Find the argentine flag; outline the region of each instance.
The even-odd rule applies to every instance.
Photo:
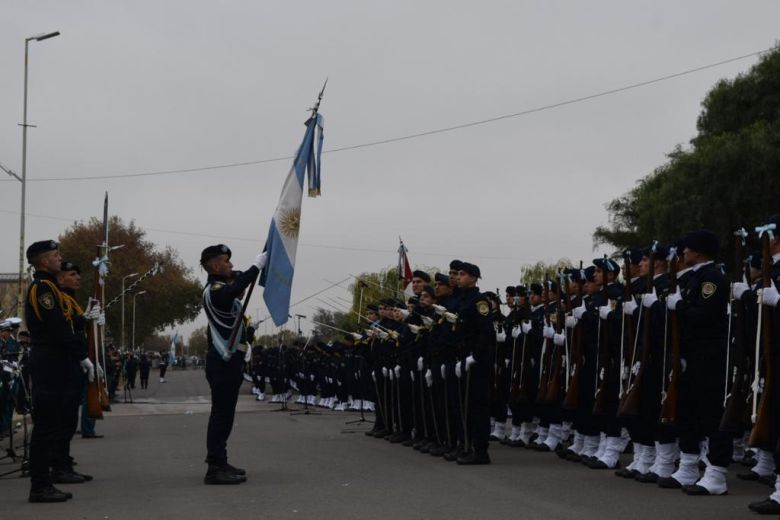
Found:
[[[290,299],[301,219],[301,212],[304,177],[308,172],[309,196],[315,197],[320,195],[320,161],[323,139],[324,119],[316,111],[306,123],[307,129],[303,140],[296,154],[293,166],[285,182],[270,228],[266,246],[268,260],[260,278],[260,285],[265,286],[263,298],[275,325],[280,326],[288,322]]]
[[[179,339],[178,331],[177,331],[172,339],[169,354],[169,364],[172,365],[176,363],[176,346]]]

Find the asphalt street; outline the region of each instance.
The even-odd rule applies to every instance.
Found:
[[[690,497],[681,493],[617,478],[609,471],[595,471],[545,454],[491,444],[492,466],[463,467],[361,434],[369,424],[345,425],[358,414],[317,410],[321,415],[302,415],[278,410],[280,406],[254,401],[249,384],[244,385],[229,450],[232,464],[247,469],[248,482],[238,486],[204,486],[205,429],[208,417],[208,388],[202,370],[169,371],[168,383],[162,384],[153,376],[148,390],[135,389],[132,404],[118,403],[97,428],[103,439],[74,438],[72,449],[80,471],[96,476],[94,482],[63,487],[76,496],[63,504],[27,504],[29,481],[14,476],[0,480],[0,519],[122,519],[143,520],[147,518],[200,519],[395,519],[496,519],[501,518],[603,520],[614,519],[738,519],[758,518],[745,507],[750,501],[766,497],[769,487],[736,479],[734,473],[746,468],[733,466],[728,497]],[[15,468],[7,459],[0,461],[0,473]],[[8,445],[7,439],[0,444],[3,453]]]

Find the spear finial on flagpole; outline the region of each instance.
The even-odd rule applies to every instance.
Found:
[[[327,77],[315,103],[314,107],[310,109],[312,112],[312,116],[316,115],[318,111],[321,101],[323,97],[326,86],[327,86],[328,79]]]

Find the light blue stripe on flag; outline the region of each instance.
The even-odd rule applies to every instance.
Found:
[[[268,260],[259,282],[265,287],[263,298],[275,325],[280,326],[288,322],[290,299],[301,219],[301,210],[304,178],[308,169],[310,190],[314,189],[319,193],[319,153],[322,143],[323,117],[317,114],[307,122],[307,129],[283,188],[269,231],[266,247]],[[320,135],[318,139],[314,137],[318,130]],[[311,186],[314,179],[317,186]],[[315,147],[320,149],[315,154]]]

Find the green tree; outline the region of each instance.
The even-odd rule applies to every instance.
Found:
[[[203,326],[194,330],[190,336],[189,341],[189,348],[188,352],[192,355],[205,356],[208,350],[207,337],[207,326]]]
[[[561,258],[557,262],[549,263],[541,261],[534,264],[527,264],[522,267],[520,281],[524,284],[528,284],[545,280],[548,277],[555,279],[556,274],[560,271],[566,269],[571,268],[572,264],[570,260],[566,258]]]
[[[610,225],[596,228],[593,236],[595,244],[610,244],[619,248],[648,245],[654,240],[669,242],[691,230],[704,227],[716,232],[721,238],[722,252],[734,250],[734,231],[743,226],[749,231],[772,214],[780,211],[780,184],[776,183],[780,165],[780,46],[747,72],[731,80],[720,80],[705,97],[697,123],[698,132],[686,150],[679,146],[668,154],[668,161],[638,183],[632,190],[607,204]],[[722,259],[730,264],[733,254],[722,254]]]
[[[133,292],[147,291],[136,298],[136,344],[141,344],[145,338],[168,327],[190,321],[200,313],[201,285],[179,258],[177,252],[169,246],[161,250],[145,238],[145,232],[132,222],[126,224],[118,217],[111,217],[109,224],[109,245],[122,245],[122,248],[109,254],[109,271],[105,281],[106,301],[120,295],[122,277],[132,273],[146,273],[157,261],[164,267],[160,273],[143,281]],[[96,259],[97,247],[102,241],[102,223],[93,218],[88,222],[76,222],[59,237],[60,247],[63,258],[79,265],[82,271],[82,288],[76,298],[81,302],[86,302],[93,293],[97,277],[92,262]],[[121,335],[121,304],[117,303],[106,310],[107,332],[117,343]],[[126,346],[129,346],[132,321],[132,294],[126,294],[125,299]],[[132,283],[134,279],[127,279],[126,288]]]

